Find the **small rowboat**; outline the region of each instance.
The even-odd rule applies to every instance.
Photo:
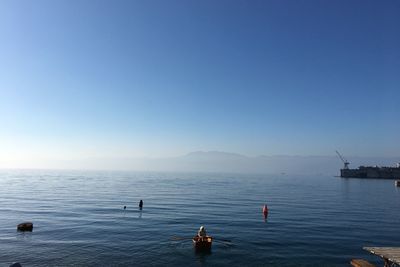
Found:
[[[197,252],[198,251],[210,251],[211,249],[212,243],[212,239],[214,239],[210,236],[202,237],[196,236],[191,240],[193,240],[193,244]]]

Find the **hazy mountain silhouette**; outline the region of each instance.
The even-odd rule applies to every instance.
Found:
[[[26,166],[26,168],[43,168],[68,169],[88,169],[121,170],[156,171],[200,172],[216,172],[249,173],[294,174],[308,174],[313,175],[317,174],[338,175],[343,164],[339,158],[334,154],[330,156],[295,156],[283,155],[267,156],[263,155],[254,157],[245,156],[240,154],[216,151],[195,151],[179,157],[159,158],[95,158],[80,160],[58,161],[33,162],[31,166]],[[350,167],[354,168],[363,165],[393,166],[400,161],[400,157],[347,157],[350,162]]]

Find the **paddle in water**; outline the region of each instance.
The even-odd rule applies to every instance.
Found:
[[[182,241],[189,240],[193,240],[193,237],[187,237],[173,236],[171,239],[175,241]],[[212,237],[212,239],[213,241],[222,243],[227,244],[227,243],[232,244],[232,241],[227,239],[218,238]]]
[[[194,238],[192,237],[185,237],[173,236],[171,239],[175,241],[186,240],[191,240]]]

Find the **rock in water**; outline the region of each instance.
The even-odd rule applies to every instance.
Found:
[[[12,264],[8,267],[21,267],[23,266],[19,263],[17,262]]]
[[[29,222],[23,222],[25,223],[18,224],[17,229],[19,231],[32,231],[33,229],[33,223]]]

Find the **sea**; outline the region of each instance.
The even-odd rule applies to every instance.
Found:
[[[348,266],[351,259],[360,257],[382,266],[382,260],[363,250],[363,246],[400,246],[400,188],[395,187],[393,180],[347,179],[325,175],[286,175],[199,173],[124,172],[110,171],[9,170],[0,170],[0,266],[7,266],[18,261],[23,267],[28,266]],[[199,253],[194,250],[191,239],[201,225],[205,226],[207,233],[215,238],[211,252]],[[17,224],[30,220],[34,226],[32,232],[17,232]],[[267,205],[269,210],[268,217],[264,218],[262,211],[263,205]],[[138,204],[141,199],[144,203],[143,210],[139,211]]]

